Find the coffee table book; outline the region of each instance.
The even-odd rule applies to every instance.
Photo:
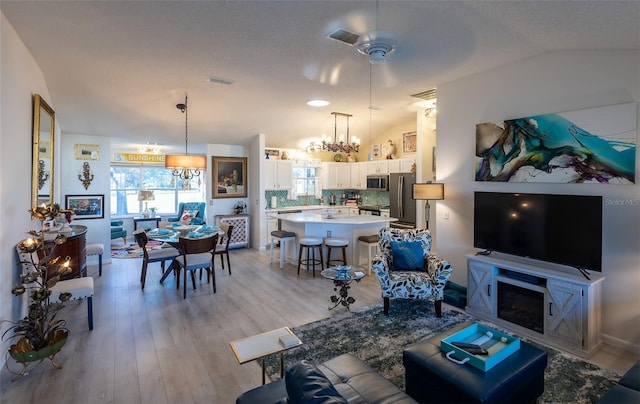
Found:
[[[464,329],[441,340],[440,347],[441,351],[445,353],[449,359],[457,363],[471,365],[482,371],[486,372],[495,366],[508,356],[519,350],[521,341],[517,338],[479,323],[476,323]],[[462,349],[452,345],[452,342],[459,342],[475,344],[479,345],[488,351],[489,355],[474,355]]]

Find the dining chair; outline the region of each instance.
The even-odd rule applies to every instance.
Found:
[[[196,288],[194,271],[198,269],[205,269],[207,272],[207,284],[212,276],[213,280],[213,292],[216,292],[215,270],[214,259],[214,253],[218,240],[218,234],[200,238],[179,237],[179,248],[183,254],[176,258],[178,265],[178,280],[182,269],[184,272],[183,299],[186,299],[187,281],[187,272],[190,271],[194,290]],[[179,280],[177,286],[179,289]]]
[[[169,260],[173,261],[177,257],[180,255],[180,251],[173,247],[164,247],[157,249],[147,249],[148,238],[144,229],[139,229],[134,232],[134,237],[138,245],[143,251],[143,258],[140,281],[141,283],[141,288],[144,290],[148,263],[160,262],[162,271],[164,274],[165,266],[165,262]]]
[[[223,230],[225,234],[217,245],[215,250],[214,255],[219,255],[221,260],[222,268],[224,271],[225,267],[224,257],[226,256],[228,271],[229,275],[231,275],[231,271],[229,251],[229,245],[231,240],[231,236],[234,226],[227,223],[221,223],[220,226],[221,230]]]

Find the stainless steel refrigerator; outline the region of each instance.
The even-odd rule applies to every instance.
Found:
[[[391,173],[389,180],[390,217],[399,219],[398,221],[390,223],[390,226],[396,228],[416,228],[416,201],[412,199],[412,184],[416,182],[416,177],[415,173]]]

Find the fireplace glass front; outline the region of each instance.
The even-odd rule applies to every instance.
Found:
[[[544,293],[503,282],[497,282],[498,293],[497,297],[498,307],[498,317],[504,320],[524,327],[542,334],[544,333],[544,320],[543,316],[544,310]]]

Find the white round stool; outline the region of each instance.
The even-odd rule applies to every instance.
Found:
[[[313,271],[313,277],[315,277],[315,270],[316,264],[320,264],[320,269],[323,269],[322,248],[323,241],[321,237],[305,236],[299,240],[299,250],[297,270],[298,270],[298,276],[300,272],[300,266],[305,265],[307,270],[309,270],[309,266],[312,265]],[[305,247],[307,251],[306,259],[302,259],[302,255]],[[319,258],[316,258],[316,248],[318,252]]]
[[[287,242],[292,242],[292,252],[293,262],[295,265],[295,257],[297,254],[297,247],[295,241],[296,237],[295,233],[287,231],[281,230],[276,230],[271,232],[271,240],[270,259],[270,263],[273,263],[274,255],[274,246],[277,241],[281,242],[280,243],[280,268],[283,268],[286,260],[286,248]]]
[[[375,235],[362,236],[358,237],[359,253],[358,255],[359,259],[358,267],[362,269],[368,271],[368,275],[371,275],[372,265],[372,260],[375,255],[379,250],[379,237],[377,234]],[[367,254],[367,260],[363,261],[362,251],[362,247],[366,247],[368,251]]]
[[[86,256],[98,255],[99,269],[99,276],[103,275],[102,274],[102,256],[104,252],[104,245],[100,243],[96,243],[94,244],[87,244],[86,247]]]
[[[324,240],[324,244],[327,249],[327,257],[326,264],[327,268],[330,266],[332,261],[336,262],[340,262],[346,266],[347,264],[346,253],[346,249],[349,244],[349,240],[345,238],[339,237],[325,237]],[[331,251],[335,248],[340,248],[342,251],[342,260],[338,259],[331,260]]]

